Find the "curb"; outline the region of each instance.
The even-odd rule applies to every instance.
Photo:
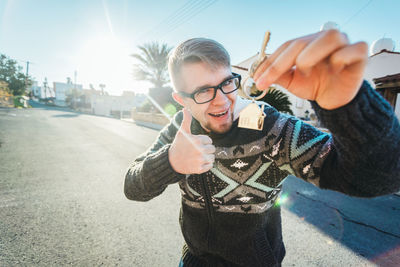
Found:
[[[148,128],[155,130],[159,130],[158,131],[164,128],[164,126],[162,125],[157,124],[149,122],[141,121],[135,121],[131,119],[120,119],[123,121],[136,124],[136,125]]]

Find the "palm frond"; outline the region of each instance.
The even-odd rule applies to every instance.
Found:
[[[283,92],[279,90],[274,87],[270,87],[266,95],[262,98],[260,100],[265,102],[269,104],[281,112],[286,113],[293,115],[293,111],[291,110],[291,106],[292,104],[289,99],[289,96]]]
[[[150,43],[146,43],[138,47],[140,53],[130,55],[136,59],[139,63],[135,64],[134,75],[135,79],[140,80],[146,80],[150,82],[157,87],[162,87],[169,82],[167,65],[168,55],[172,48],[165,44],[161,44],[161,45],[157,42]]]

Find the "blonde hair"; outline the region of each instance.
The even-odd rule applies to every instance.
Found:
[[[179,88],[178,81],[180,77],[180,73],[182,66],[186,63],[192,63],[203,62],[207,64],[212,68],[223,67],[230,67],[230,58],[229,54],[223,46],[219,43],[211,39],[203,38],[194,38],[186,41],[177,46],[176,48],[171,51],[168,62],[168,68],[170,77],[175,91],[179,91],[178,86]]]

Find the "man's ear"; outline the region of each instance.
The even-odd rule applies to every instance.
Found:
[[[184,107],[185,105],[183,98],[182,99],[181,95],[178,95],[180,94],[176,92],[172,92],[172,96],[175,101],[179,104]]]

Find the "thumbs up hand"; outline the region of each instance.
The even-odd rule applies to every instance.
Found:
[[[192,115],[185,107],[183,110],[183,120],[181,125],[169,150],[169,160],[172,167],[176,172],[183,174],[200,174],[206,172],[212,168],[215,158],[215,148],[212,144],[212,139],[205,135],[192,135],[190,125],[191,127]]]

